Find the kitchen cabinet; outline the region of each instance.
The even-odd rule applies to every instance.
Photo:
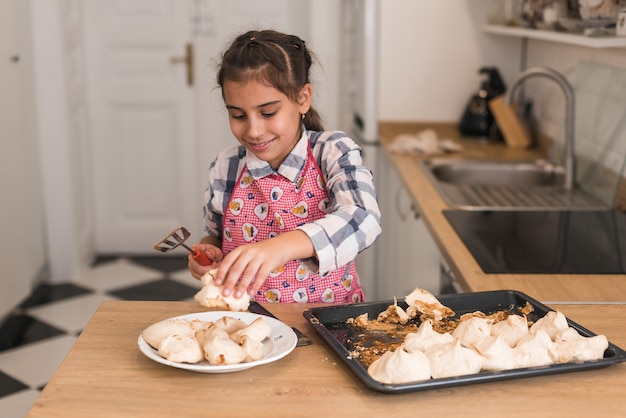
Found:
[[[395,296],[401,299],[417,286],[436,294],[439,294],[440,268],[441,257],[439,251],[423,221],[416,211],[411,196],[398,175],[390,159],[385,153],[381,153],[379,170],[377,174],[378,180],[378,198],[382,216],[382,233],[377,243],[379,248],[378,279],[375,284],[375,297],[369,299],[376,300],[391,299]]]

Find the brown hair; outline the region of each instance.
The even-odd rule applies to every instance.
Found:
[[[238,36],[224,53],[222,57],[222,61],[218,68],[217,80],[223,92],[224,80],[238,82],[248,81],[252,79],[277,89],[295,103],[298,103],[299,91],[309,82],[309,72],[313,59],[303,40],[297,36],[284,34],[273,30],[247,31]],[[312,106],[303,119],[306,129],[318,131],[322,131],[323,127],[320,116]]]

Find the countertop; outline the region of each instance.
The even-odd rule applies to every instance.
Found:
[[[404,394],[386,394],[373,391],[363,385],[302,316],[303,310],[321,305],[305,304],[273,304],[265,306],[284,322],[305,332],[313,341],[313,345],[296,348],[284,358],[272,363],[233,373],[205,374],[169,367],[148,359],[138,350],[137,339],[142,330],[159,320],[204,310],[195,302],[104,301],[99,307],[67,356],[27,415],[31,418],[40,417],[201,417],[212,416],[305,417],[338,416],[371,417],[414,417],[424,411],[433,416],[463,416],[467,417],[510,416],[621,416],[626,409],[626,364],[620,363],[602,369],[463,386]],[[626,305],[554,305],[569,318],[595,333],[606,335],[610,341],[620,347],[626,346],[623,324],[626,319]]]
[[[479,266],[442,212],[449,207],[417,165],[417,161],[425,157],[392,153],[388,148],[398,134],[415,134],[424,129],[430,128],[435,130],[440,138],[450,138],[460,143],[464,147],[460,153],[447,154],[444,158],[461,158],[519,160],[539,158],[545,155],[540,149],[513,149],[501,143],[491,143],[468,139],[460,139],[455,123],[408,123],[384,122],[379,125],[382,146],[413,199],[416,208],[437,245],[443,257],[463,290],[468,292],[479,291],[512,289],[521,291],[541,301],[598,302],[626,302],[626,275],[528,274],[485,274]]]

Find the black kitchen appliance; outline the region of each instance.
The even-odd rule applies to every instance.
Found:
[[[463,135],[468,137],[489,138],[494,139],[498,138],[497,125],[488,104],[490,100],[502,94],[506,91],[506,87],[496,67],[482,67],[479,71],[480,75],[484,75],[480,90],[471,97],[465,109],[459,124],[459,130]]]
[[[484,272],[490,274],[626,274],[626,213],[610,210],[598,211],[481,211],[445,210],[444,214]]]

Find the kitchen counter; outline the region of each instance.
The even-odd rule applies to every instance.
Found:
[[[559,274],[485,274],[445,217],[442,211],[450,208],[416,164],[421,157],[391,153],[389,147],[398,134],[414,134],[426,128],[433,128],[442,139],[449,138],[459,142],[463,147],[462,152],[449,154],[443,158],[459,158],[515,160],[534,159],[546,155],[539,149],[513,149],[501,143],[494,144],[475,140],[461,139],[454,123],[388,123],[382,122],[379,127],[382,145],[414,201],[415,206],[459,285],[467,292],[510,289],[519,290],[543,302],[559,301],[583,302],[587,301],[626,302],[626,276],[613,274],[593,275]]]
[[[234,373],[216,374],[198,373],[166,366],[148,359],[138,350],[137,339],[143,329],[161,319],[202,311],[197,302],[104,301],[100,306],[59,368],[44,389],[26,417],[44,417],[133,417],[256,416],[260,417],[349,416],[414,417],[417,411],[425,411],[434,416],[464,416],[468,417],[507,416],[620,416],[626,408],[626,363],[616,364],[603,369],[471,385],[404,394],[385,394],[368,390],[322,340],[302,315],[303,310],[321,305],[305,304],[265,305],[284,322],[305,332],[314,341],[311,346],[298,347],[286,357],[275,362]],[[574,305],[554,305],[572,320],[598,334],[605,334],[610,341],[620,347],[626,346],[626,335],[623,331],[623,324],[626,319],[626,305]]]

